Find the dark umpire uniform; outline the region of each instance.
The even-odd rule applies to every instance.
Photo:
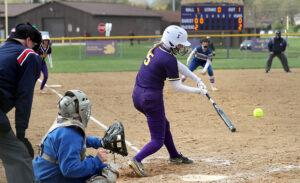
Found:
[[[276,37],[275,37],[271,39],[268,44],[269,54],[270,52],[269,57],[266,64],[265,72],[268,73],[271,67],[273,58],[276,56],[280,59],[281,62],[283,67],[286,72],[290,72],[287,59],[284,53],[284,52],[286,48],[286,42],[281,36],[281,32],[278,30],[275,31]]]
[[[29,119],[31,111],[34,90],[35,84],[40,75],[41,67],[41,60],[37,53],[31,48],[35,45],[34,49],[41,44],[41,36],[40,32],[29,24],[18,24],[11,32],[9,37],[3,46],[0,47],[0,158],[4,166],[8,183],[18,183],[22,182],[26,183],[30,183],[34,182],[32,159],[34,155],[33,149],[31,144],[25,136],[25,131],[28,127]],[[15,108],[15,120],[16,136],[13,132],[7,114],[14,106]]]

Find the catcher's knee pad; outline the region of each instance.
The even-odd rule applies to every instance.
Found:
[[[95,176],[94,176],[87,180],[86,183],[110,183],[107,179],[106,177],[99,175]]]
[[[103,176],[106,177],[109,183],[115,183],[117,178],[118,176],[119,178],[119,171],[116,165],[112,163],[111,163],[106,166],[108,167],[103,168],[102,173]]]
[[[119,176],[119,171],[116,165],[112,163],[111,163],[106,166],[108,167],[103,168],[102,173],[102,175],[96,175],[87,180],[87,183],[116,183],[117,176],[118,178]]]

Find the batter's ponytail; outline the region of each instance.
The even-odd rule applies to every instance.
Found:
[[[148,54],[153,52],[154,49],[159,47],[164,44],[163,43],[162,41],[159,42],[154,44],[152,48],[148,51]]]

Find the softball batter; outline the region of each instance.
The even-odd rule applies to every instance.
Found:
[[[196,93],[204,95],[207,93],[206,87],[200,79],[188,69],[185,65],[178,61],[174,55],[179,54],[184,55],[187,51],[186,47],[190,46],[190,42],[187,41],[187,32],[179,26],[171,25],[165,29],[161,41],[153,46],[148,53],[142,64],[136,77],[135,85],[132,96],[135,108],[146,116],[151,137],[151,141],[144,146],[141,151],[134,156],[129,162],[129,165],[138,176],[146,176],[145,170],[141,161],[148,156],[156,152],[164,145],[165,145],[169,153],[169,163],[178,164],[191,164],[193,161],[179,153],[175,147],[170,129],[170,125],[165,115],[163,96],[164,81],[168,78],[174,90],[176,91],[192,93]],[[191,87],[183,85],[182,84],[179,77],[179,72],[193,79],[197,83],[198,87]]]
[[[49,43],[50,43],[50,37],[47,35],[43,35],[42,37],[43,41],[39,48],[38,53],[40,56],[42,60],[42,72],[44,76],[42,83],[40,87],[40,90],[44,90],[43,89],[47,81],[48,77],[48,70],[47,65],[45,60],[46,56],[48,56],[49,64],[50,64],[50,68],[53,68],[51,53],[52,51],[51,47]]]

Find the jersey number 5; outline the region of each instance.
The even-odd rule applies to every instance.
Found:
[[[144,64],[146,67],[149,63],[152,57],[153,58],[154,57],[153,53],[149,52],[151,53],[148,53],[148,54],[144,60]],[[150,58],[150,56],[151,56],[151,57]]]

